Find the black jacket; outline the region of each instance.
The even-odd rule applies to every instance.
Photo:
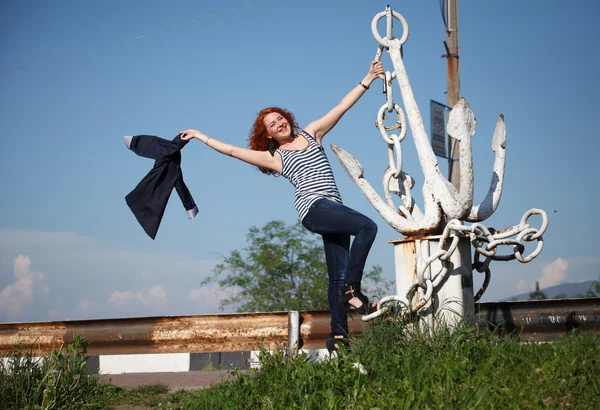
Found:
[[[181,140],[179,133],[172,141],[149,135],[125,136],[125,145],[137,155],[155,160],[154,166],[132,191],[125,198],[129,207],[146,233],[153,239],[155,238],[171,193],[175,187],[189,218],[193,219],[199,211],[188,188],[184,183],[181,168],[181,155],[180,151],[189,141]]]

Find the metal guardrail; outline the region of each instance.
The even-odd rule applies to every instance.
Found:
[[[10,352],[19,342],[23,345],[34,345],[37,352],[44,354],[53,349],[72,342],[75,334],[83,335],[89,343],[88,354],[93,355],[156,353],[218,352],[250,351],[256,350],[259,345],[272,349],[287,342],[289,336],[288,332],[289,312],[270,312],[265,313],[177,316],[51,322],[0,324],[0,354]],[[329,332],[329,311],[308,311],[300,313],[299,318],[300,339],[306,348],[321,348]],[[359,324],[359,318],[351,324]]]
[[[564,336],[570,331],[576,329],[583,331],[600,334],[600,298],[579,298],[575,299],[551,299],[547,300],[482,303],[475,305],[478,328],[495,328],[506,334],[518,332],[522,341],[542,342],[554,340]]]
[[[0,354],[7,354],[19,346],[33,346],[33,354],[44,355],[53,349],[71,343],[75,334],[83,335],[89,343],[88,355],[101,355],[159,353],[228,352],[257,350],[258,346],[270,349],[283,346],[290,340],[299,340],[301,348],[310,349],[323,348],[329,332],[329,311],[305,311],[301,312],[285,312],[155,317],[52,322],[13,323],[0,324]],[[563,336],[573,328],[600,334],[600,298],[569,299],[482,303],[476,304],[476,322],[480,329],[492,327],[505,334],[519,332],[521,339],[529,341],[551,341]],[[357,315],[349,323],[351,332],[357,334],[370,323],[362,322]]]

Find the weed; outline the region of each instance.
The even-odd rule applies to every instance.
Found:
[[[238,373],[235,381],[223,383],[212,388],[191,393],[185,408],[194,409],[395,409],[430,408],[446,409],[497,408],[515,409],[526,408],[600,408],[600,339],[598,335],[573,333],[552,343],[542,344],[520,342],[517,338],[503,338],[491,331],[478,332],[474,327],[464,326],[436,329],[435,333],[422,331],[412,323],[394,315],[380,318],[364,329],[360,337],[352,339],[351,350],[332,360],[316,361],[305,355],[290,356],[283,350],[260,353],[261,368],[243,375]],[[367,373],[359,372],[355,363],[360,363]]]
[[[57,409],[87,409],[104,408],[103,404],[98,402],[95,398],[105,396],[104,385],[95,377],[86,373],[86,355],[88,344],[83,337],[74,334],[74,341],[65,348],[53,350],[47,357],[35,358],[32,352],[33,347],[21,345],[0,364],[0,409],[42,409],[46,410]]]

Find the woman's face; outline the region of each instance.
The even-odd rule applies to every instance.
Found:
[[[292,131],[289,123],[287,119],[281,114],[277,112],[273,112],[266,115],[263,121],[266,127],[268,136],[269,136],[277,140],[286,138],[290,136]]]

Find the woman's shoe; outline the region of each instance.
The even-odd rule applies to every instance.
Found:
[[[370,305],[368,299],[368,297],[361,292],[361,285],[359,281],[355,283],[347,284],[340,288],[339,300],[343,303],[347,311],[353,311],[362,315],[366,315],[370,313]],[[359,299],[362,303],[362,306],[356,307],[348,302],[355,297]]]
[[[334,352],[338,352],[343,347],[347,351],[349,347],[349,342],[348,338],[347,338],[342,335],[335,335],[331,332],[326,340],[326,347],[330,355]]]

